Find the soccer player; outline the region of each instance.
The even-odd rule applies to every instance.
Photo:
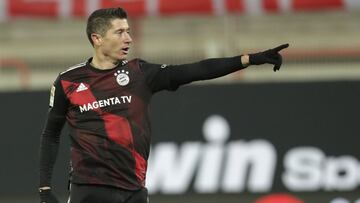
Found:
[[[279,70],[282,63],[282,58],[278,51],[288,47],[288,43],[275,48],[252,54],[247,54],[225,58],[207,59],[195,63],[179,65],[152,64],[140,59],[126,61],[132,41],[126,13],[121,7],[95,10],[89,17],[87,23],[87,36],[94,49],[94,55],[83,63],[78,64],[59,74],[52,86],[47,119],[41,136],[40,151],[40,181],[39,190],[41,203],[55,203],[59,202],[52,192],[51,183],[52,172],[57,155],[59,144],[59,136],[66,120],[70,127],[71,153],[70,188],[69,203],[148,203],[148,195],[145,186],[145,177],[150,146],[151,134],[151,129],[149,117],[149,104],[152,96],[157,92],[164,90],[175,91],[180,86],[194,81],[211,79],[226,75],[252,65],[258,65],[268,63],[274,65],[274,71]]]

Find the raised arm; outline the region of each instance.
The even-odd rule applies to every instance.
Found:
[[[247,67],[250,65],[259,65],[267,63],[274,65],[274,72],[280,69],[282,62],[282,57],[279,52],[289,46],[287,43],[282,45],[265,51],[252,54],[225,58],[216,58],[203,60],[195,63],[178,65],[168,65],[152,64],[144,62],[141,64],[141,68],[144,73],[148,83],[153,92],[156,92],[164,89],[175,90],[181,85],[200,80],[207,80],[223,76]]]

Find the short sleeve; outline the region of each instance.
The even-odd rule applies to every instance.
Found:
[[[64,115],[66,114],[69,103],[69,102],[65,94],[62,86],[61,83],[60,75],[59,75],[52,85],[50,92],[49,107],[51,112],[57,115]]]
[[[170,68],[171,70],[172,65],[162,64],[156,64],[145,62],[147,61],[140,60],[140,68],[144,75],[147,83],[149,87],[153,93],[163,90],[166,90],[175,91],[179,86],[172,84],[171,79],[171,73]]]

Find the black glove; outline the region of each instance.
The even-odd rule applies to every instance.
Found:
[[[41,199],[40,203],[59,203],[58,199],[55,196],[51,191],[51,189],[47,189],[45,190],[41,190],[39,191],[40,199]]]
[[[275,65],[274,66],[273,70],[275,71],[279,70],[282,64],[282,57],[279,53],[281,50],[286,48],[289,47],[289,44],[284,44],[275,48],[267,50],[262,52],[251,54],[249,54],[249,63],[252,65],[259,65],[267,63]]]

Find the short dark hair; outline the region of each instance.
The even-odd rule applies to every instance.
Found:
[[[115,19],[127,19],[127,15],[126,11],[122,8],[118,7],[119,8],[107,8],[95,10],[89,17],[87,21],[87,26],[86,30],[87,36],[91,44],[94,46],[94,43],[91,38],[91,34],[96,33],[102,35],[100,36],[104,36],[106,32],[111,26],[111,21]]]

